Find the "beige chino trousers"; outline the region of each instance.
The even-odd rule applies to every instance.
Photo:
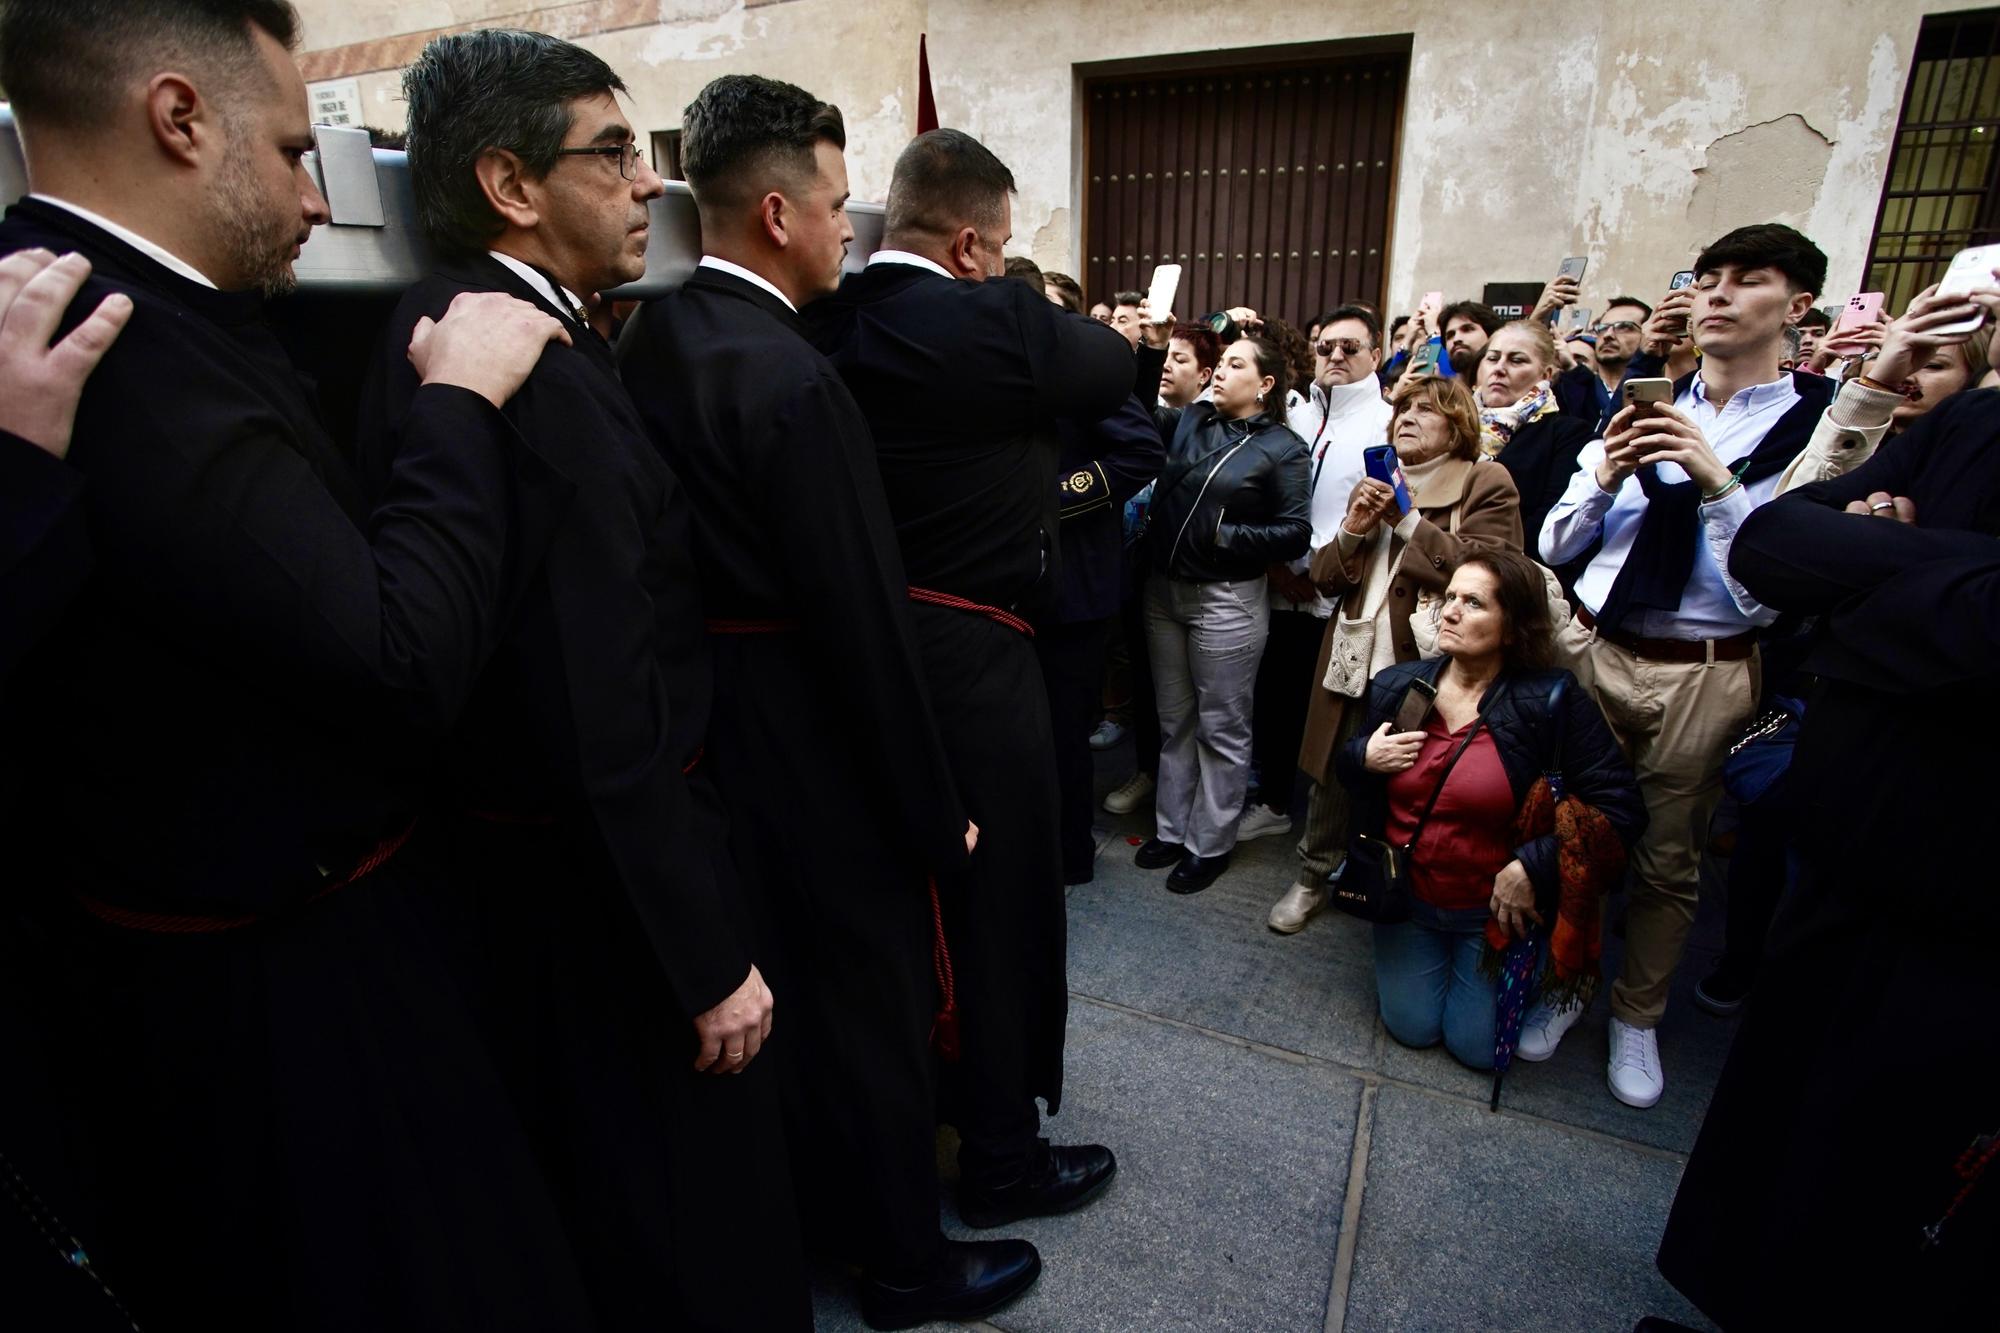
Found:
[[[1637,1028],[1653,1028],[1659,1023],[1694,920],[1698,897],[1700,864],[1712,816],[1720,799],[1722,766],[1730,745],[1754,714],[1761,672],[1757,656],[1735,661],[1665,662],[1644,658],[1572,622],[1562,631],[1566,662],[1591,689],[1613,733],[1635,771],[1650,823],[1631,851],[1623,969],[1610,990],[1613,1015]]]

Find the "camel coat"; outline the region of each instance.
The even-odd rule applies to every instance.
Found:
[[[1420,656],[1409,623],[1421,592],[1443,593],[1462,558],[1479,549],[1523,550],[1518,491],[1509,471],[1497,466],[1449,458],[1419,484],[1412,497],[1419,515],[1404,555],[1404,540],[1389,532],[1391,565],[1403,554],[1387,597],[1395,661],[1411,661]],[[1318,783],[1333,781],[1331,759],[1345,705],[1360,703],[1323,687],[1338,616],[1329,616],[1312,679],[1299,767]],[[1308,573],[1324,594],[1341,598],[1340,614],[1355,616],[1362,612],[1371,543],[1365,541],[1344,553],[1338,540],[1313,553]],[[1456,532],[1450,531],[1456,510]]]

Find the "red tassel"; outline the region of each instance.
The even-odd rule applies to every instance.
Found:
[[[928,884],[934,926],[933,961],[940,997],[940,1007],[934,1018],[930,1039],[943,1060],[956,1063],[960,1056],[959,1016],[955,996],[955,976],[945,934],[939,891],[935,877],[929,877]]]

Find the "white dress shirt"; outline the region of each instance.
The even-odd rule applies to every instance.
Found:
[[[954,276],[941,265],[927,257],[910,252],[899,250],[883,249],[870,254],[867,266],[872,268],[878,264],[902,264],[925,269],[949,279]]]
[[[191,265],[152,241],[96,213],[64,200],[43,193],[30,193],[29,198],[64,210],[110,234],[181,277],[211,289],[217,289],[217,284]]]
[[[582,322],[583,303],[566,288],[558,289],[539,271],[518,258],[496,251],[488,251],[491,256],[518,275],[557,310]]]
[[[777,298],[796,314],[798,309],[781,290],[761,275],[732,262],[709,255],[703,255],[696,267],[712,269],[729,274],[764,290]]]
[[[1694,568],[1678,610],[1647,609],[1633,612],[1619,628],[1649,638],[1699,640],[1729,637],[1774,622],[1778,613],[1762,605],[1728,574],[1727,559],[1736,532],[1753,509],[1776,496],[1783,474],[1773,474],[1698,507],[1702,539],[1697,549]],[[1605,454],[1605,442],[1594,439],[1580,454],[1578,468],[1562,497],[1551,510],[1538,537],[1542,558],[1557,565],[1579,556],[1601,533],[1603,545],[1574,586],[1579,599],[1594,615],[1603,604],[1634,543],[1648,503],[1637,475],[1627,476],[1615,493],[1600,488],[1595,473]],[[1741,390],[1719,406],[1711,402],[1699,372],[1674,404],[1694,421],[1723,465],[1731,469],[1753,452],[1776,422],[1800,400],[1791,374]],[[1659,480],[1671,484],[1690,480],[1679,464],[1657,463]]]

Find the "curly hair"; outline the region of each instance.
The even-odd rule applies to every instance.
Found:
[[[1263,333],[1276,344],[1284,357],[1287,371],[1286,384],[1295,388],[1311,383],[1315,369],[1313,350],[1303,332],[1283,319],[1275,317],[1266,317],[1263,322]]]

